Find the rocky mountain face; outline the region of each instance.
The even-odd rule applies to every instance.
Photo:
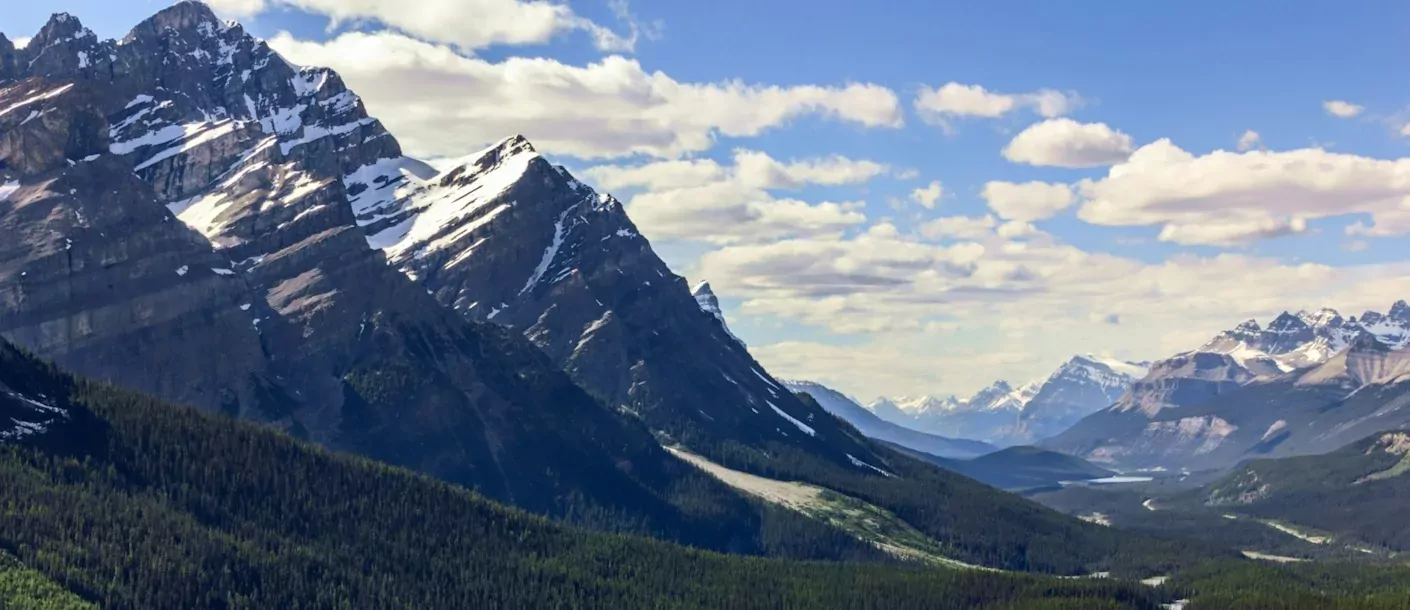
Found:
[[[1360,333],[1345,348],[1319,364],[1284,372],[1264,366],[1251,371],[1265,361],[1212,352],[1192,352],[1161,362],[1120,401],[1043,444],[1047,447],[1096,461],[1130,467],[1226,468],[1248,458],[1289,456],[1330,451],[1379,430],[1410,425],[1410,349],[1395,349],[1368,333]]]
[[[663,452],[647,430],[604,409],[519,334],[468,320],[444,307],[373,249],[358,218],[378,198],[429,178],[429,168],[403,156],[397,142],[329,69],[293,67],[236,24],[220,22],[203,3],[181,2],[142,22],[120,41],[100,40],[70,15],[55,15],[23,50],[0,38],[0,235],[0,335],[69,369],[174,400],[270,423],[318,442],[426,472],[534,511],[565,516],[605,527],[626,527],[723,549],[758,550],[758,515],[743,499]],[[704,492],[711,516],[706,520],[672,503],[681,487]],[[464,175],[442,177],[448,185]]]
[[[726,327],[714,301],[714,312],[702,310],[700,298],[710,307],[714,296],[691,288],[662,262],[613,196],[598,193],[540,155],[525,138],[516,135],[465,159],[464,163],[423,186],[402,191],[359,209],[359,221],[366,226],[370,243],[382,249],[393,264],[467,319],[498,324],[522,333],[585,388],[607,404],[641,420],[673,441],[699,451],[728,443],[752,447],[787,446],[818,456],[844,469],[858,468],[848,456],[874,464],[882,461],[853,429],[805,404],[765,371]]]
[[[654,433],[659,442],[717,466],[777,481],[804,483],[863,500],[894,514],[924,534],[961,550],[962,556],[997,565],[1031,565],[1037,548],[1058,548],[1068,556],[1076,544],[1104,555],[1111,547],[1103,532],[1079,523],[1052,523],[1048,511],[873,441],[808,397],[796,395],[766,371],[728,330],[710,301],[667,268],[615,198],[595,191],[540,154],[524,137],[512,136],[464,159],[459,165],[422,184],[407,183],[362,191],[352,204],[370,245],[382,251],[393,265],[447,308],[471,321],[494,323],[522,334],[603,404]],[[1061,545],[1032,539],[1032,531],[1063,531]],[[995,522],[1004,523],[1004,534],[994,535]]]
[[[1327,360],[1361,337],[1372,337],[1381,343],[1395,349],[1410,346],[1410,306],[1403,300],[1394,304],[1386,314],[1368,310],[1358,317],[1343,318],[1335,309],[1326,308],[1313,312],[1301,311],[1295,314],[1284,312],[1263,328],[1256,320],[1248,320],[1234,329],[1223,332],[1196,351],[1227,354],[1252,371],[1263,374],[1274,369],[1285,372],[1318,364]]]
[[[734,333],[730,332],[718,299],[707,281],[702,280],[691,287],[691,293],[702,310],[716,318],[730,335],[742,344],[743,343]]]
[[[852,398],[816,382],[795,380],[781,380],[790,391],[808,394],[831,414],[846,421],[867,437],[939,457],[964,459],[978,456],[994,451],[995,447],[977,441],[948,438],[917,431],[882,419],[873,412],[861,406]]]
[[[1067,361],[1045,379],[1016,388],[1001,380],[981,390],[968,399],[923,397],[918,399],[878,399],[866,407],[882,419],[921,431],[983,441],[1001,446],[1021,445],[1034,442],[1060,432],[1085,416],[1110,405],[1145,372],[1145,363],[1131,363],[1089,355],[1078,355]]]

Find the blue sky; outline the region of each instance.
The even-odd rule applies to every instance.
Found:
[[[1410,5],[1392,2],[980,3],[751,1],[610,3],[590,0],[547,6],[510,0],[430,1],[428,19],[405,18],[404,0],[221,0],[213,5],[297,63],[331,63],[413,154],[427,158],[463,155],[502,135],[522,130],[544,153],[627,202],[629,212],[678,273],[712,280],[732,326],[770,370],[782,376],[815,378],[855,394],[969,393],[999,376],[1019,383],[1042,375],[1075,352],[1148,360],[1193,347],[1218,329],[1287,309],[1333,306],[1352,314],[1409,296],[1410,164],[1407,157],[1410,83],[1405,76]],[[11,37],[32,35],[53,11],[71,11],[102,37],[118,37],[165,1],[13,2],[0,6],[0,28]],[[1070,201],[1038,205],[1038,190],[1015,191],[1003,201],[984,196],[990,183],[1041,183]],[[922,109],[918,100],[949,85],[973,103],[949,97]],[[912,193],[935,182],[944,194],[927,205]],[[1059,97],[1062,108],[1044,110],[1036,100],[1044,90]],[[1027,134],[1027,162],[1004,157]]]

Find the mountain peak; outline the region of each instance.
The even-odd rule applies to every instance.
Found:
[[[1256,320],[1251,318],[1241,323],[1235,327],[1234,332],[1244,333],[1242,332],[1254,333],[1262,332],[1262,327]]]
[[[737,341],[743,345],[743,341],[733,334],[730,330],[724,316],[717,297],[706,280],[702,280],[691,288],[691,293],[701,310],[715,317],[729,334]]]
[[[1310,326],[1300,317],[1291,313],[1284,311],[1268,325],[1267,331],[1277,333],[1295,332],[1307,329]]]
[[[28,48],[42,50],[54,44],[68,40],[87,38],[91,37],[96,39],[96,35],[82,24],[77,17],[65,12],[53,13],[50,18],[34,37]]]
[[[532,144],[522,135],[517,134],[505,138],[482,150],[462,158],[454,163],[453,167],[442,174],[439,180],[443,185],[473,179],[488,171],[504,165],[511,160],[530,160],[539,156]]]
[[[1390,309],[1387,317],[1403,321],[1410,322],[1410,304],[1405,300],[1398,300]]]
[[[1299,312],[1298,317],[1308,325],[1317,328],[1334,328],[1339,327],[1346,321],[1337,310],[1329,308],[1322,308],[1314,312]]]
[[[1380,341],[1373,335],[1369,333],[1359,333],[1349,345],[1347,350],[1352,353],[1385,353],[1391,351],[1391,348]]]
[[[716,295],[712,291],[708,280],[701,280],[694,285],[691,289],[692,295],[698,298],[707,297],[714,300]]]
[[[479,156],[492,154],[499,158],[505,158],[524,153],[537,153],[536,149],[528,139],[521,134],[515,134],[504,138],[489,147],[480,153]]]

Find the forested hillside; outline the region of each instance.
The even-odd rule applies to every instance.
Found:
[[[256,425],[159,402],[134,392],[73,380],[5,345],[0,348],[0,400],[42,402],[65,413],[45,429],[0,446],[0,549],[13,553],[27,568],[6,569],[0,583],[38,575],[106,608],[640,608],[673,607],[768,608],[931,608],[936,607],[1155,608],[1157,592],[1114,581],[1064,580],[967,570],[924,570],[876,565],[821,564],[722,556],[628,535],[589,533],[496,505],[466,491],[410,472],[328,452]]]

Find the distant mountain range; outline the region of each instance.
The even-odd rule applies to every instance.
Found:
[[[882,419],[917,430],[939,435],[980,440],[999,446],[1010,446],[1031,443],[1061,432],[1085,416],[1110,405],[1146,372],[1147,363],[1134,363],[1091,355],[1081,355],[1072,357],[1046,378],[1015,388],[1005,381],[997,381],[968,398],[922,396],[917,398],[879,398],[865,407]]]
[[[1222,333],[1201,348],[1155,363],[1148,374],[1110,407],[1093,414],[1041,445],[1096,461],[1128,467],[1224,468],[1248,458],[1327,452],[1380,430],[1410,426],[1410,331],[1410,306],[1400,300],[1385,314],[1371,312],[1345,319],[1331,309],[1280,315],[1265,328],[1251,320]]]
[[[807,394],[828,412],[848,422],[869,437],[935,456],[965,459],[996,451],[996,447],[977,441],[949,438],[922,432],[884,420],[874,413],[860,406],[850,397],[818,383],[809,381],[782,380],[791,391]]]

